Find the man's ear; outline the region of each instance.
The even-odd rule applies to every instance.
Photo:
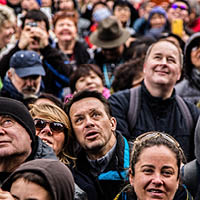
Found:
[[[114,133],[115,132],[117,123],[116,119],[113,117],[111,117],[110,120],[111,125],[111,129]]]
[[[13,73],[11,69],[10,68],[7,72],[8,78],[10,78],[11,79],[13,75]]]

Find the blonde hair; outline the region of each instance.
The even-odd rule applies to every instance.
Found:
[[[68,147],[70,142],[72,141],[72,131],[69,119],[66,113],[62,109],[57,106],[52,104],[51,104],[46,103],[37,105],[33,104],[29,106],[31,107],[30,111],[29,111],[32,117],[32,118],[39,117],[44,118],[48,120],[53,121],[60,122],[64,124],[66,129],[64,132],[65,134],[65,142],[63,147],[59,154],[57,155],[61,162],[62,162],[67,165],[71,164],[70,163],[68,159],[68,158],[74,161],[75,159],[70,152],[71,152]]]

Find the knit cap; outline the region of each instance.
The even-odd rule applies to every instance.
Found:
[[[32,118],[28,110],[22,102],[9,98],[4,97],[0,97],[0,115],[8,115],[14,118],[18,123],[24,127],[30,136],[30,137],[32,141],[32,149],[33,149],[35,142],[35,126]]]
[[[148,21],[150,20],[153,15],[157,13],[157,14],[161,14],[162,15],[167,19],[167,15],[165,10],[161,7],[159,6],[154,7],[152,10],[151,10],[149,14]]]

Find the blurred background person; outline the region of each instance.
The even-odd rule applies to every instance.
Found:
[[[185,99],[196,105],[200,100],[200,33],[194,33],[188,40],[185,46],[184,55],[184,63],[183,67],[184,75],[183,73],[184,78],[181,82],[176,85],[176,93]]]
[[[15,32],[17,27],[16,22],[16,17],[14,13],[14,10],[9,7],[5,5],[0,5],[0,60],[4,54],[5,55],[13,46],[14,48],[15,38]]]
[[[79,92],[83,90],[97,91],[100,93],[107,99],[110,97],[110,90],[105,87],[104,84],[104,80],[103,75],[100,69],[97,65],[93,64],[82,64],[74,71],[70,77],[70,87],[72,94],[65,97],[65,101],[69,100],[67,99],[71,97],[72,97],[74,93]]]
[[[129,30],[131,35],[134,35],[135,33],[134,29],[133,28],[133,24],[135,20],[139,17],[138,13],[131,3],[127,0],[116,0],[118,1],[114,1],[113,10],[113,15],[117,17],[117,19],[121,22],[123,27]]]
[[[84,42],[79,40],[78,37],[78,31],[77,27],[78,17],[77,12],[69,11],[71,12],[65,11],[60,11],[55,14],[53,19],[54,31],[55,35],[57,39],[56,48],[62,52],[65,56],[66,58],[66,62],[73,64],[79,65],[80,64],[88,63],[89,59],[90,59],[90,55],[87,50],[87,44]]]

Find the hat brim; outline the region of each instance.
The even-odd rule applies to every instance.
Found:
[[[114,40],[109,41],[105,41],[104,39],[104,41],[100,40],[98,36],[99,34],[98,30],[92,33],[90,37],[90,42],[95,45],[102,48],[115,48],[126,42],[127,40],[130,36],[130,35],[129,31],[124,29],[121,36],[118,38]]]
[[[34,75],[38,75],[45,76],[46,74],[44,69],[43,66],[39,65],[36,65],[32,67],[22,68],[15,69],[16,74],[20,77],[22,78],[25,77]]]

